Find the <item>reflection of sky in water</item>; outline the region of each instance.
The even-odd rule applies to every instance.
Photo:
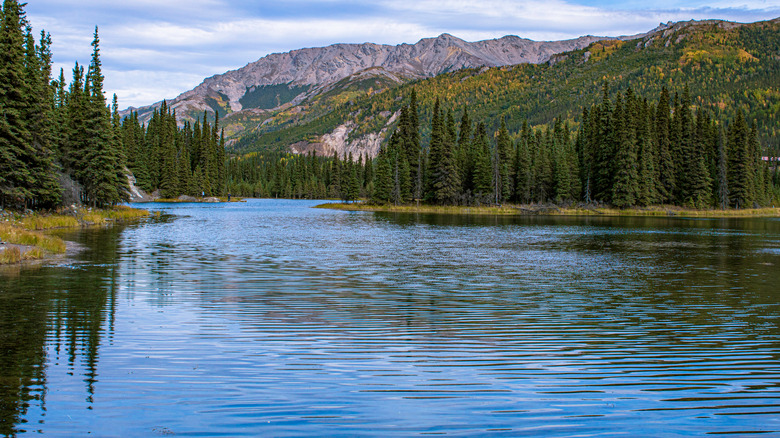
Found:
[[[122,431],[130,435],[148,435],[158,426],[180,435],[415,435],[419,433],[593,435],[619,430],[631,435],[699,434],[714,431],[780,430],[778,299],[780,225],[765,221],[685,221],[664,219],[500,218],[420,215],[379,215],[304,208],[317,202],[253,201],[238,204],[154,206],[177,216],[126,229],[119,240],[115,321],[110,339],[102,343],[92,415],[83,415],[83,376],[67,377],[68,361],[51,366],[44,431]]]

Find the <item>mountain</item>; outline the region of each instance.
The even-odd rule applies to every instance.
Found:
[[[512,36],[477,42],[467,42],[448,34],[443,34],[438,37],[422,39],[415,44],[383,45],[369,43],[359,44],[339,44],[318,48],[309,48],[268,55],[239,69],[205,79],[200,85],[167,102],[169,107],[176,109],[180,119],[192,119],[206,112],[218,112],[222,116],[243,112],[237,119],[246,118],[264,120],[270,112],[295,106],[322,94],[353,85],[357,82],[365,82],[368,86],[363,92],[372,92],[405,83],[411,80],[433,77],[441,73],[482,66],[492,67],[528,63],[543,63],[556,54],[585,47],[603,37],[586,36],[566,41],[539,42]],[[153,110],[160,107],[159,103],[139,108],[130,108],[121,114],[126,115],[132,110],[138,111],[141,122],[148,122]],[[230,134],[242,131],[242,127],[235,127]],[[347,82],[338,84],[349,77]]]
[[[744,24],[717,20],[693,21],[666,24],[646,34],[624,38],[593,41],[587,46],[551,56],[547,63],[463,69],[444,73],[428,79],[406,83],[378,93],[366,94],[328,107],[307,102],[309,111],[305,117],[278,112],[262,127],[243,133],[230,147],[236,153],[271,150],[304,153],[314,150],[320,155],[345,154],[374,156],[393,129],[399,109],[408,102],[412,89],[416,90],[425,145],[434,102],[439,98],[445,109],[454,111],[457,120],[463,108],[468,107],[472,120],[485,122],[490,132],[495,132],[503,119],[511,132],[518,132],[526,119],[532,126],[547,125],[559,116],[575,127],[581,118],[581,111],[600,100],[604,82],[608,81],[612,92],[632,89],[655,102],[664,86],[673,93],[682,93],[687,86],[697,107],[708,111],[720,120],[732,120],[740,110],[755,122],[762,144],[780,150],[780,132],[776,126],[780,110],[780,19]]]

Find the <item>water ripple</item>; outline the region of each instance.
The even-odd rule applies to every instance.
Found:
[[[50,274],[63,277],[72,295],[85,275],[95,272],[110,293],[107,308],[69,307],[47,332],[46,400],[27,414],[42,431],[57,434],[141,435],[160,434],[224,436],[351,435],[367,436],[433,434],[466,435],[633,436],[776,433],[780,430],[780,297],[778,292],[780,223],[762,220],[678,220],[667,218],[507,218],[351,213],[306,208],[313,202],[267,201],[209,206],[193,204],[157,206],[170,215],[123,231],[115,240],[112,260],[80,261]],[[69,354],[70,339],[78,340]]]

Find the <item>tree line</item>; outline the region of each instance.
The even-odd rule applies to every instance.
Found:
[[[601,101],[582,111],[582,121],[575,130],[558,118],[550,126],[531,128],[525,122],[518,134],[511,136],[504,122],[491,138],[484,123],[472,123],[467,107],[463,109],[458,129],[452,112],[443,110],[437,100],[431,118],[429,147],[421,148],[414,94],[409,105],[403,108],[397,129],[376,159],[376,174],[371,199],[375,203],[407,203],[416,201],[444,205],[462,205],[514,203],[603,203],[622,208],[658,204],[668,204],[699,208],[721,207],[746,208],[771,205],[776,202],[780,179],[777,170],[764,161],[755,123],[749,124],[741,110],[730,123],[717,120],[706,110],[694,107],[688,88],[673,95],[664,87],[657,103],[651,103],[628,90],[611,95],[605,82]]]
[[[18,208],[49,208],[74,201],[96,206],[109,206],[129,199],[128,177],[135,176],[137,186],[169,198],[184,194],[217,196],[229,193],[246,196],[298,198],[336,198],[348,201],[365,198],[375,203],[423,203],[455,205],[598,202],[623,207],[668,204],[696,207],[743,208],[775,204],[780,198],[780,180],[776,162],[767,164],[761,157],[778,155],[759,143],[760,127],[740,110],[714,113],[705,109],[700,98],[692,98],[687,88],[672,94],[664,86],[656,102],[640,97],[629,86],[614,94],[605,83],[600,102],[581,110],[582,115],[576,123],[559,118],[546,125],[530,126],[526,120],[517,132],[510,133],[504,118],[495,132],[489,133],[490,120],[472,120],[472,109],[463,104],[459,116],[436,100],[431,109],[418,109],[416,88],[412,89],[408,104],[401,105],[397,127],[376,158],[258,153],[227,159],[219,115],[177,125],[175,111],[164,102],[145,126],[135,113],[120,121],[116,95],[110,107],[105,102],[97,27],[92,41],[92,58],[86,71],[76,62],[68,85],[63,71],[52,81],[51,36],[43,31],[37,41],[18,1],[4,0],[0,28],[0,205]],[[429,122],[422,126],[421,111]]]
[[[239,196],[274,198],[305,199],[340,199],[344,201],[351,201],[369,197],[373,189],[374,169],[374,162],[366,156],[359,156],[356,161],[349,153],[343,160],[335,152],[333,156],[324,157],[318,156],[313,152],[301,155],[270,152],[265,154],[253,153],[229,159],[227,163],[228,191]]]
[[[174,198],[181,195],[200,196],[220,196],[226,194],[226,162],[224,134],[219,126],[219,115],[216,115],[213,124],[209,122],[207,112],[193,123],[186,120],[181,128],[177,126],[175,111],[164,100],[159,109],[155,109],[148,125],[139,123],[137,111],[132,113],[122,121],[120,130],[122,142],[128,158],[127,163],[129,169],[135,177],[137,186],[150,193],[159,189],[160,196],[167,198]]]
[[[92,43],[92,58],[85,74],[83,66],[75,63],[72,82],[67,86],[62,69],[57,80],[52,80],[51,36],[43,30],[37,42],[21,5],[16,0],[4,0],[0,28],[0,205],[16,208],[52,208],[67,202],[80,202],[95,206],[106,206],[125,201],[128,196],[128,181],[125,169],[115,105],[113,117],[103,93],[103,77],[99,51],[99,39],[96,27]]]
[[[276,153],[252,154],[227,160],[228,190],[246,196],[301,198],[333,198],[349,201],[364,197],[377,204],[403,204],[417,202],[442,205],[485,205],[507,203],[555,203],[563,206],[581,203],[601,203],[622,208],[663,204],[702,208],[744,208],[773,205],[778,202],[780,179],[776,162],[766,162],[761,158],[773,152],[760,146],[756,126],[739,110],[732,121],[719,120],[706,110],[695,105],[687,87],[675,94],[664,88],[657,102],[652,103],[629,90],[612,93],[605,82],[600,102],[583,109],[580,123],[574,127],[559,118],[546,126],[531,127],[526,121],[518,133],[510,134],[504,122],[491,136],[484,122],[472,121],[468,108],[463,108],[458,123],[454,113],[436,101],[430,121],[430,142],[423,146],[415,91],[401,109],[398,123],[387,143],[373,160],[362,157],[322,157]]]

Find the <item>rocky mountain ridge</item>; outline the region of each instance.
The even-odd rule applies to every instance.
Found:
[[[200,85],[167,102],[170,108],[176,109],[180,118],[191,119],[204,111],[211,113],[218,110],[221,115],[247,110],[263,112],[297,104],[321,92],[342,79],[370,70],[401,83],[410,80],[432,77],[445,72],[482,66],[493,67],[527,63],[544,63],[556,54],[585,47],[593,42],[609,38],[607,37],[585,36],[569,40],[540,42],[513,36],[475,42],[468,42],[445,33],[435,38],[425,38],[414,44],[384,45],[370,43],[358,44],[336,44],[326,47],[302,49],[268,55],[241,68],[207,78]],[[152,105],[124,110],[123,115],[133,110],[138,111],[141,121],[147,122],[152,111],[160,106],[159,102]]]
[[[272,130],[258,129],[239,139],[231,148],[234,153],[264,150],[286,150],[296,153],[316,152],[318,156],[338,154],[343,157],[375,156],[394,126],[391,112],[398,108],[397,101],[413,87],[422,92],[421,113],[430,113],[433,98],[442,98],[451,109],[468,105],[484,119],[495,123],[500,118],[516,125],[524,119],[536,123],[546,123],[548,119],[540,119],[540,114],[559,114],[576,119],[571,112],[583,95],[598,95],[606,77],[619,86],[631,85],[644,90],[651,89],[656,93],[673,77],[680,83],[699,83],[702,70],[718,70],[710,74],[708,83],[718,82],[717,91],[712,88],[704,90],[706,96],[719,111],[736,97],[734,91],[740,92],[742,81],[749,81],[755,87],[762,87],[762,78],[773,76],[775,68],[770,65],[778,59],[775,39],[780,18],[763,22],[739,23],[717,20],[692,21],[662,24],[652,31],[640,35],[599,40],[581,49],[552,55],[544,65],[517,65],[510,68],[479,68],[457,71],[413,84],[405,84],[370,97],[352,100],[322,115],[298,120]],[[719,75],[726,71],[743,77],[731,80]],[[749,72],[759,64],[765,69],[763,75]],[[278,112],[271,119],[280,119]]]

